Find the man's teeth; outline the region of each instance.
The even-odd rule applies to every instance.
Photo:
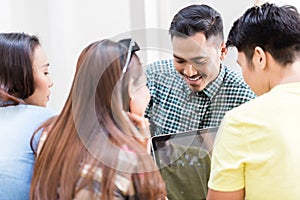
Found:
[[[193,77],[195,78],[188,77],[189,80],[194,81],[198,80],[202,77],[200,76],[196,76],[198,77]]]

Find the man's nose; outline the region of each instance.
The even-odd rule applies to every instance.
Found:
[[[197,74],[198,72],[197,71],[192,64],[188,63],[187,64],[184,69],[184,74],[189,77],[191,77]]]

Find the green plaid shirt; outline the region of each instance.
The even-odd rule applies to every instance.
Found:
[[[212,82],[202,91],[196,93],[192,91],[181,76],[175,69],[173,64],[173,60],[163,60],[152,63],[146,68],[147,84],[151,94],[151,99],[146,112],[146,116],[150,122],[150,127],[152,135],[156,135],[172,133],[215,126],[219,126],[222,119],[227,111],[247,101],[256,97],[256,96],[245,82],[240,74],[221,64],[221,70],[216,80]]]

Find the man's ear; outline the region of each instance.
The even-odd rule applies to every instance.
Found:
[[[256,67],[257,67],[262,70],[265,70],[267,66],[267,57],[266,53],[261,47],[257,46],[254,49],[252,60],[253,65]]]
[[[220,55],[220,59],[223,60],[224,60],[226,55],[227,55],[228,50],[224,41],[223,41],[220,46],[221,54]]]

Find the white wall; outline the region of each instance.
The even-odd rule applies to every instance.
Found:
[[[112,38],[116,40],[122,38],[131,36],[136,38],[143,50],[140,53],[142,60],[145,64],[159,59],[172,57],[172,49],[168,29],[173,16],[182,8],[191,4],[207,4],[213,7],[221,13],[224,19],[225,38],[232,23],[240,15],[249,7],[254,5],[255,0],[230,0],[226,1],[214,0],[108,0],[11,0],[0,0],[0,32],[6,32],[19,31],[38,35],[49,57],[51,72],[54,83],[51,96],[48,106],[55,110],[60,111],[66,99],[74,75],[76,62],[80,52],[85,46],[93,41],[105,38]],[[224,63],[237,70],[240,70],[235,61],[236,57],[235,52],[230,51]],[[285,0],[285,2],[295,5],[299,8],[299,4],[298,0]],[[279,0],[273,0],[273,2],[279,2]]]
[[[19,31],[38,35],[48,55],[50,63],[51,73],[54,84],[51,90],[51,96],[48,106],[57,111],[60,111],[66,99],[73,77],[78,56],[82,49],[88,44],[93,41],[116,35],[116,34],[131,30],[130,9],[129,0],[85,0],[87,1],[78,0],[0,0],[0,32],[6,32]]]
[[[265,0],[268,2],[275,3],[279,5],[282,5],[287,4],[295,6],[298,10],[299,12],[300,10],[300,1],[298,0],[267,0],[269,1]]]

